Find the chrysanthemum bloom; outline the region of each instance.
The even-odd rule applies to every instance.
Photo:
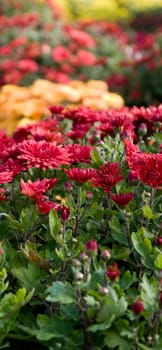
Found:
[[[126,154],[126,158],[128,165],[130,168],[134,173],[138,180],[142,181],[145,184],[155,188],[161,188],[162,186],[162,154],[159,153],[157,154],[140,152],[137,146],[133,145],[130,141],[126,140],[125,143]]]
[[[70,51],[66,47],[59,45],[60,46],[56,46],[53,50],[52,53],[52,57],[54,61],[60,62],[67,61],[71,55]]]
[[[67,132],[67,136],[73,140],[81,139],[85,137],[86,137],[86,136],[90,129],[91,125],[89,124],[77,124],[79,125],[75,125],[72,130],[71,130]]]
[[[134,194],[132,193],[123,193],[115,194],[111,193],[110,196],[110,197],[114,202],[118,204],[118,205],[125,206],[131,201],[134,196]]]
[[[60,207],[61,206],[52,201],[48,200],[49,199],[45,196],[41,196],[43,197],[38,197],[37,199],[37,203],[38,209],[41,214],[47,215],[50,211],[52,209],[58,210]]]
[[[71,179],[78,183],[84,183],[88,181],[92,178],[94,171],[93,169],[85,168],[87,169],[75,168],[69,168],[71,169],[66,169],[64,170],[67,176]]]
[[[11,171],[4,171],[0,172],[0,184],[2,184],[10,182],[13,180],[13,172]]]
[[[121,168],[119,168],[118,163],[114,163],[108,162],[108,163],[101,166],[99,170],[95,170],[93,175],[92,182],[93,186],[100,187],[106,192],[110,192],[111,188],[113,187],[125,177],[122,175],[121,174]]]
[[[119,271],[118,266],[116,262],[113,262],[115,263],[111,266],[108,266],[106,274],[110,279],[114,281],[115,280],[119,277],[120,273],[120,269]]]
[[[5,171],[6,172],[12,173],[13,177],[13,178],[20,173],[25,170],[26,170],[26,168],[23,164],[23,162],[21,162],[21,160],[9,158],[9,159],[0,166],[0,173]]]
[[[44,170],[47,168],[60,168],[61,165],[66,164],[66,165],[70,164],[70,157],[66,150],[62,147],[60,146],[56,146],[55,143],[52,143],[45,141],[36,142],[35,140],[26,140],[17,146],[20,153],[18,157],[20,159],[21,159],[27,163],[27,168],[30,168],[35,167],[40,168]]]
[[[22,178],[20,184],[21,188],[21,192],[33,200],[35,200],[41,195],[45,192],[50,189],[56,184],[58,180],[56,178],[50,179],[44,178],[43,180],[37,179],[37,180],[33,182],[29,180],[28,181],[26,184]]]
[[[82,162],[86,163],[90,163],[91,154],[90,153],[93,148],[92,146],[83,146],[79,144],[71,144],[73,145],[68,145],[66,148],[70,154],[71,158],[73,163],[78,163]]]

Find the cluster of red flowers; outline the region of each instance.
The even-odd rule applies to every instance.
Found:
[[[68,109],[63,110],[63,107],[51,107],[52,116],[40,122],[22,127],[15,131],[12,137],[7,136],[2,130],[0,136],[0,185],[13,181],[16,176],[32,168],[38,168],[42,171],[49,169],[56,171],[65,166],[64,174],[73,182],[77,184],[82,185],[87,182],[94,188],[100,189],[107,194],[110,200],[118,205],[127,206],[134,196],[133,192],[125,193],[116,193],[115,188],[118,183],[125,180],[124,173],[118,162],[110,161],[104,162],[96,169],[91,156],[95,147],[95,136],[97,132],[96,143],[110,135],[120,134],[121,138],[124,142],[125,146],[126,161],[134,179],[152,187],[158,188],[162,188],[162,153],[146,153],[141,151],[136,143],[139,137],[139,125],[144,122],[147,128],[147,132],[143,137],[149,136],[157,130],[161,131],[162,113],[162,105],[156,107],[144,108],[124,108],[120,111],[92,111],[88,108]],[[21,191],[38,204],[39,210],[43,213],[48,213],[51,208],[62,210],[59,203],[51,201],[44,193],[52,188],[58,181],[58,177],[50,178],[38,179],[34,182],[30,180],[26,183],[22,178],[21,183]],[[62,136],[61,129],[62,121],[69,119],[72,121],[70,129]],[[75,139],[85,139],[86,145],[77,144]],[[6,198],[5,192],[2,185],[1,192],[1,200]],[[103,126],[106,120],[107,127],[107,132],[103,134]],[[84,133],[84,129],[92,131],[90,135]],[[79,135],[75,132],[77,130],[81,131]],[[93,138],[93,147],[91,144]],[[75,142],[71,143],[74,138]]]

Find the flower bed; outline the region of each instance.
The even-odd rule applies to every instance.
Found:
[[[103,110],[97,111],[84,107],[73,109],[56,106],[50,108],[52,115],[39,122],[18,128],[10,138],[4,131],[0,131],[0,185],[0,238],[1,242],[0,257],[0,345],[3,349],[8,346],[14,350],[26,346],[31,349],[98,350],[112,349],[123,350],[127,349],[160,350],[162,346],[162,320],[161,316],[162,294],[162,242],[161,219],[162,169],[161,136],[162,105],[146,107],[124,107],[120,110]]]
[[[105,21],[88,21],[66,24],[58,14],[53,17],[45,4],[41,3],[43,7],[40,11],[20,13],[9,17],[2,14],[0,18],[0,25],[2,34],[0,40],[0,85],[9,84],[30,85],[37,79],[47,79],[51,81],[65,84],[73,80],[81,80],[85,82],[91,79],[103,80],[111,86],[114,92],[120,93],[128,106],[137,105],[144,105],[157,104],[161,102],[162,96],[161,81],[162,77],[162,29],[161,25],[162,21],[161,17],[162,12],[156,12],[152,18],[152,22],[150,22],[150,18],[137,16],[131,23],[124,24],[117,24]],[[139,24],[145,20],[143,26]],[[146,30],[149,26],[150,32]]]

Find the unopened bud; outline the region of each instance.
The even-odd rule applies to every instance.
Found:
[[[88,260],[88,256],[85,252],[81,252],[79,256],[79,259],[82,261],[87,261]]]
[[[138,131],[139,135],[142,136],[146,135],[147,133],[147,125],[145,123],[141,123],[139,126]]]
[[[100,294],[104,296],[108,294],[108,288],[106,287],[101,287],[100,290]]]
[[[87,242],[86,247],[87,254],[92,255],[96,254],[98,249],[98,246],[96,240],[91,240]]]
[[[87,199],[91,199],[93,197],[93,193],[89,191],[89,192],[86,193],[86,197]]]
[[[110,259],[111,256],[109,251],[108,250],[104,250],[101,252],[101,256],[105,261],[106,259],[106,261]]]
[[[81,262],[77,259],[73,259],[72,264],[73,262],[73,266],[78,267],[82,266],[81,265]]]
[[[66,181],[64,185],[66,190],[69,191],[71,191],[73,188],[73,186],[71,182],[70,181]]]
[[[162,236],[158,236],[156,240],[157,244],[160,246],[162,246]]]
[[[141,300],[137,300],[132,306],[132,311],[137,314],[141,314],[139,313],[143,312],[144,308],[143,302]]]
[[[74,271],[74,278],[76,281],[80,281],[83,280],[84,276],[83,273],[82,273],[78,271]]]

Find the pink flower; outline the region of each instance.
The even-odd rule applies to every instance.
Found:
[[[13,178],[13,172],[11,171],[2,171],[4,172],[0,172],[0,184],[9,183],[7,182],[12,182]]]
[[[60,146],[56,146],[55,143],[51,143],[44,140],[38,142],[34,140],[26,140],[19,144],[18,145],[18,149],[20,153],[20,154],[18,158],[24,161],[26,161],[27,165],[27,168],[35,167],[40,168],[44,170],[47,168],[60,168],[62,164],[66,164],[66,165],[70,164],[70,157],[66,150],[62,147]]]
[[[89,47],[93,47],[95,44],[95,42],[93,38],[87,33],[83,31],[75,29],[71,27],[68,31],[68,33],[71,39],[72,39],[80,46]]]
[[[44,178],[43,180],[37,179],[37,180],[33,182],[29,180],[28,181],[26,184],[22,178],[20,184],[21,188],[21,192],[33,200],[35,200],[39,197],[45,192],[50,189],[56,184],[58,180],[56,178],[50,179]]]
[[[124,206],[128,204],[132,199],[134,195],[133,193],[123,193],[115,194],[111,193],[110,196],[110,197],[113,201],[119,205]]]
[[[57,204],[52,201],[48,200],[47,197],[43,196],[39,198],[37,198],[37,205],[40,213],[44,215],[47,215],[50,211],[52,209],[58,210],[60,207],[61,206]]]
[[[39,68],[37,64],[34,60],[28,59],[23,59],[19,61],[18,60],[17,67],[17,68],[24,72],[33,72],[33,73],[37,72]]]
[[[88,181],[92,178],[94,171],[93,169],[85,168],[87,169],[75,168],[69,168],[71,169],[66,169],[64,170],[67,176],[71,179],[78,183],[84,183]]]
[[[59,62],[63,62],[68,60],[70,56],[71,55],[69,50],[65,47],[60,45],[61,46],[57,46],[53,49],[52,54],[52,56],[53,60]]]
[[[96,56],[92,53],[88,51],[81,49],[77,52],[77,54],[72,58],[72,62],[75,66],[79,67],[80,65],[85,66],[90,66],[95,65],[97,61]]]
[[[90,163],[91,154],[90,154],[93,147],[91,146],[83,146],[79,144],[71,144],[66,147],[66,148],[70,154],[73,163],[78,163],[82,162],[86,163]]]
[[[113,187],[125,177],[122,175],[121,174],[121,170],[118,165],[118,163],[114,163],[108,162],[108,163],[101,166],[99,170],[95,170],[93,175],[92,182],[93,186],[97,187],[101,187],[106,192],[110,192],[111,188]]]

